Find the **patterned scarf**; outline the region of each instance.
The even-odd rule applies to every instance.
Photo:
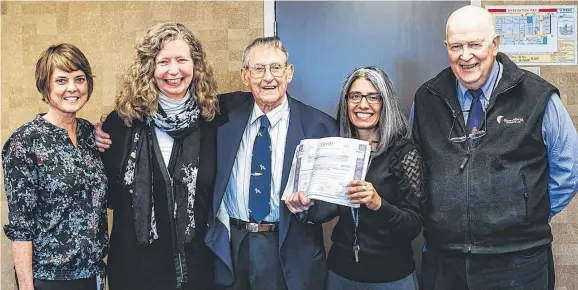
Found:
[[[201,131],[200,126],[200,109],[193,97],[189,97],[182,106],[182,110],[174,115],[168,116],[159,104],[159,112],[153,116],[147,116],[144,123],[133,124],[132,137],[123,177],[122,183],[128,190],[132,197],[134,223],[137,240],[142,244],[151,243],[158,238],[155,214],[155,204],[153,194],[153,171],[152,166],[154,149],[153,144],[155,127],[169,134],[174,140],[173,150],[170,161],[167,167],[171,180],[167,180],[167,187],[172,186],[171,192],[166,192],[168,200],[174,203],[168,205],[172,212],[171,220],[175,219],[177,244],[181,246],[192,240],[195,226],[194,207],[199,159]],[[158,166],[165,166],[163,163]]]

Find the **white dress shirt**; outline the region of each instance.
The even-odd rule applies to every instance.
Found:
[[[250,117],[246,125],[232,170],[225,194],[224,203],[230,217],[245,221],[249,221],[249,188],[251,168],[252,152],[255,139],[260,127],[260,120],[257,119],[264,114],[259,107],[255,103]],[[266,115],[270,122],[269,133],[271,138],[272,152],[272,171],[270,209],[269,215],[264,218],[264,221],[271,222],[275,222],[279,221],[279,208],[282,176],[285,147],[289,121],[290,111],[288,103],[287,96],[285,96],[282,104],[268,113]]]

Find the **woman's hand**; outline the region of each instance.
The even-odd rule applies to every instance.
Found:
[[[374,210],[378,210],[381,206],[381,198],[371,183],[363,180],[353,180],[347,184],[348,187],[347,192],[350,203],[355,204],[365,204],[368,209]]]
[[[310,199],[302,192],[296,192],[292,194],[285,200],[285,203],[290,211],[294,214],[300,213],[306,211],[315,203]]]

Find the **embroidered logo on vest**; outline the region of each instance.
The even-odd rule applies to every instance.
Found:
[[[518,118],[508,119],[501,115],[499,116],[498,116],[496,120],[498,124],[504,123],[505,124],[522,124],[524,123],[524,119],[522,118]]]

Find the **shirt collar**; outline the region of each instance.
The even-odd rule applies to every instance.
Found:
[[[495,84],[498,80],[497,81],[498,74],[499,76],[500,67],[496,59],[494,61],[491,72],[488,78],[484,84],[482,84],[481,88],[484,94],[482,98],[486,101],[488,101],[494,88],[495,88]],[[462,84],[458,81],[458,89],[459,89],[462,96],[466,96],[466,93],[468,89]]]
[[[278,122],[282,119],[285,114],[289,112],[289,109],[287,96],[286,93],[281,104],[266,114],[267,118],[268,118],[270,123],[270,127],[275,127]],[[255,102],[253,109],[250,119],[250,124],[253,125],[256,120],[263,115],[265,115]]]

